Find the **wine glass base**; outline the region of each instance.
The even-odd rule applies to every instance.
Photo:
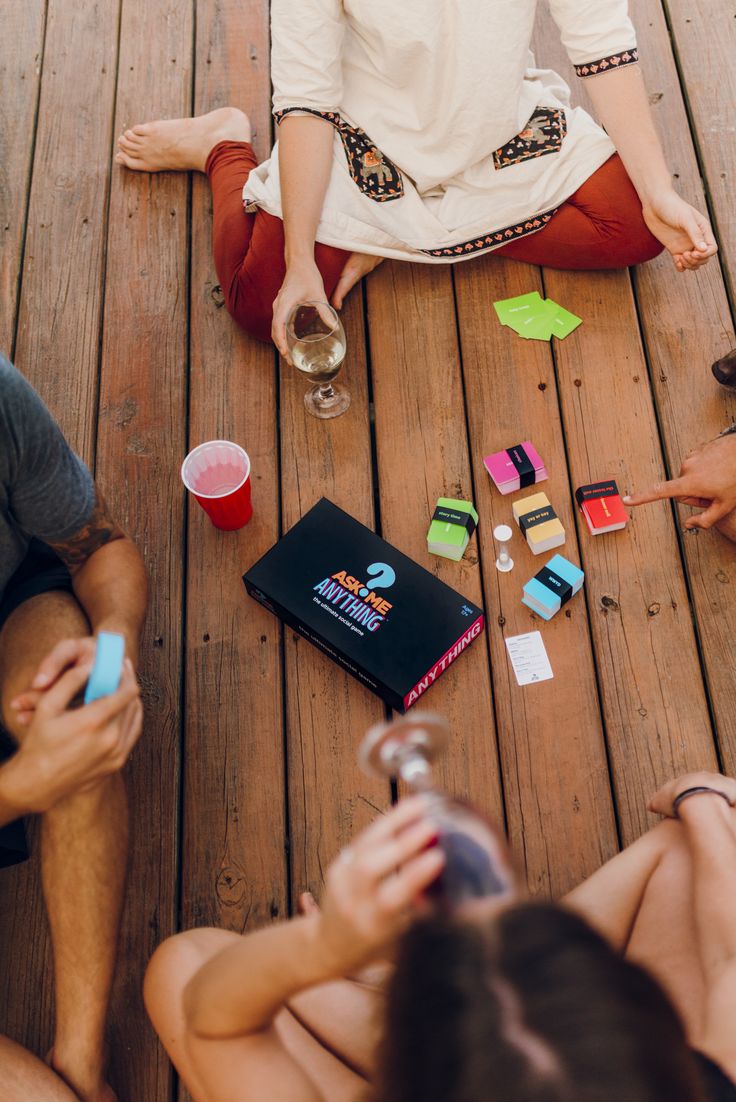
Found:
[[[307,411],[311,416],[320,419],[331,419],[339,416],[346,412],[351,403],[351,395],[345,388],[332,383],[332,395],[328,398],[321,397],[320,386],[316,385],[304,395],[304,404]]]
[[[391,721],[375,724],[365,735],[360,746],[358,756],[359,763],[364,772],[373,777],[402,777],[409,780],[402,769],[403,763],[409,763],[409,759],[418,757],[428,768],[418,771],[428,779],[431,775],[430,763],[443,751],[449,739],[449,726],[443,718],[432,713],[416,712],[410,715],[399,717]],[[421,787],[422,776],[418,775],[414,779],[418,782],[417,787]]]

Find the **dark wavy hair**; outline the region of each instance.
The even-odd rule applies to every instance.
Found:
[[[528,903],[512,906],[486,925],[437,916],[415,923],[402,939],[387,996],[384,1037],[379,1052],[376,1099],[382,1102],[703,1102],[696,1066],[677,1014],[659,985],[641,968],[626,961],[581,918],[557,905]]]

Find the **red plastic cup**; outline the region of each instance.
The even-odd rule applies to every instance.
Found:
[[[250,463],[248,455],[239,445],[223,440],[216,440],[201,444],[188,454],[182,465],[181,476],[186,488],[192,493],[208,515],[214,526],[221,530],[232,531],[244,527],[252,518]]]

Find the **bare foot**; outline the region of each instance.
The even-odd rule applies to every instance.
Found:
[[[248,116],[236,108],[225,107],[197,117],[172,120],[161,120],[137,125],[125,131],[118,141],[119,151],[114,159],[129,169],[145,172],[203,170],[210,151],[221,141],[251,141],[251,129]]]
[[[332,305],[337,309],[341,308],[346,296],[359,280],[377,267],[383,261],[383,257],[368,255],[354,252],[350,255],[343,269],[332,297]]]

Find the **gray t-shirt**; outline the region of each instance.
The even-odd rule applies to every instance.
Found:
[[[32,537],[48,543],[62,542],[70,538],[88,522],[94,509],[95,495],[93,479],[85,464],[74,454],[41,398],[19,372],[0,354],[0,598],[12,575],[24,558]]]

